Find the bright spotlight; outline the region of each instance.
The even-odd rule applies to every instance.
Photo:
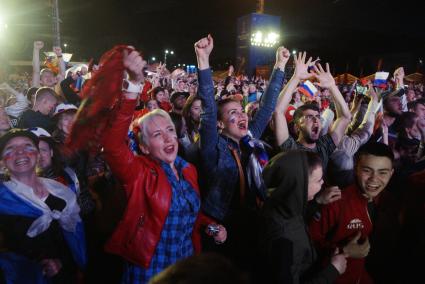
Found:
[[[280,35],[279,34],[275,32],[271,32],[265,33],[261,31],[256,31],[258,32],[253,33],[251,37],[251,45],[255,46],[266,47],[272,47],[276,44],[278,43]]]
[[[296,55],[297,51],[295,50],[293,50],[292,53],[294,55]]]
[[[154,61],[157,59],[154,57],[152,57],[151,60]]]

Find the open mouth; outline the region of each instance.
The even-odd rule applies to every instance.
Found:
[[[375,184],[366,184],[366,188],[368,191],[372,191],[373,192],[379,190],[380,186]]]
[[[246,120],[242,120],[237,123],[237,127],[242,130],[246,130],[247,128],[247,122]]]
[[[171,146],[168,146],[164,148],[164,152],[167,154],[171,154],[174,153],[175,149],[175,146],[173,145],[169,145]]]
[[[18,159],[15,161],[15,165],[17,166],[20,166],[25,165],[29,163],[29,159],[27,158],[20,158],[22,159]]]
[[[319,127],[318,126],[314,126],[312,129],[312,134],[317,135],[319,134]]]

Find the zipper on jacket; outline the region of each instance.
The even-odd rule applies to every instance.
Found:
[[[132,244],[136,237],[137,233],[143,226],[145,222],[145,217],[143,213],[139,218],[138,220],[135,228],[132,235],[131,236],[128,241],[128,244]]]

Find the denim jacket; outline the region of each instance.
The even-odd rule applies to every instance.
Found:
[[[199,85],[198,94],[202,101],[203,111],[201,114],[200,131],[200,151],[201,159],[200,163],[202,172],[201,176],[201,184],[206,187],[206,192],[202,206],[203,211],[208,215],[218,220],[222,221],[228,213],[231,202],[237,185],[239,181],[238,167],[229,147],[237,148],[239,154],[241,154],[239,146],[233,141],[225,136],[218,133],[217,124],[217,107],[214,97],[214,88],[210,69],[198,70],[198,75]],[[260,102],[260,107],[254,118],[249,124],[249,130],[254,138],[260,138],[269,121],[274,110],[278,96],[282,88],[284,79],[284,72],[276,68],[272,73],[269,85]]]

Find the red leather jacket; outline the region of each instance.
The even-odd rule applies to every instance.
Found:
[[[117,108],[117,112],[113,122],[105,131],[102,141],[106,160],[115,176],[121,181],[126,192],[128,203],[123,216],[105,248],[108,252],[119,255],[128,261],[146,268],[148,267],[154,253],[167,217],[171,202],[171,186],[159,162],[146,156],[135,156],[129,149],[126,143],[127,133],[137,100],[123,100]],[[200,236],[201,226],[213,222],[205,216],[198,214],[192,237],[195,252],[200,252]],[[192,164],[183,169],[183,176],[199,194],[196,169]]]

